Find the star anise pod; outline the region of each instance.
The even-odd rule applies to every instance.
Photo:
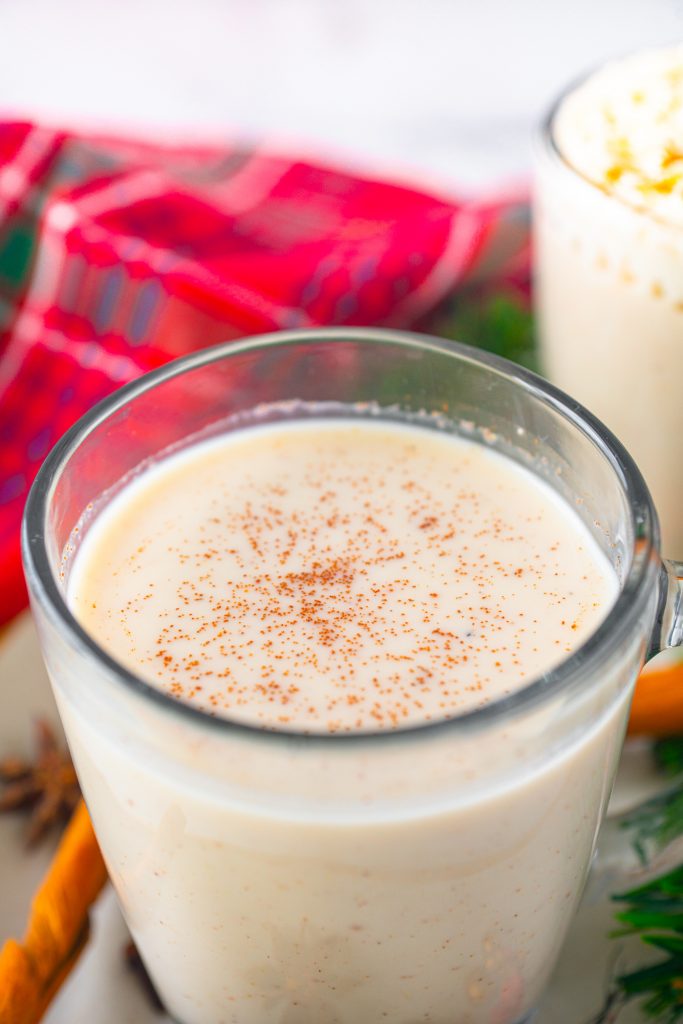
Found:
[[[78,802],[80,791],[75,771],[69,753],[59,747],[53,729],[45,719],[38,719],[35,726],[36,740],[36,755],[33,762],[11,757],[0,759],[0,783],[4,783],[4,788],[0,789],[0,813],[17,810],[30,810],[30,815],[26,836],[27,845],[34,846],[58,823],[65,824]]]

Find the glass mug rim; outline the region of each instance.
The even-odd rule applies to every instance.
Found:
[[[566,100],[597,73],[609,65],[629,58],[673,48],[669,46],[652,46],[629,50],[594,65],[571,79],[557,95],[541,120],[540,127],[536,132],[536,150],[543,156],[549,158],[553,165],[573,179],[584,183],[593,193],[602,195],[606,200],[675,234],[683,233],[683,226],[672,223],[643,206],[639,206],[620,195],[603,187],[572,164],[563,151],[556,137],[555,129],[558,112]]]
[[[183,356],[117,389],[82,416],[55,445],[42,464],[28,495],[22,523],[22,554],[30,595],[77,653],[102,668],[126,690],[191,724],[204,726],[224,735],[240,735],[272,743],[294,742],[311,746],[342,747],[367,743],[387,745],[412,738],[450,733],[455,737],[476,727],[498,725],[567,691],[598,677],[597,666],[608,659],[631,634],[658,581],[661,565],[658,519],[647,486],[633,459],[615,436],[590,412],[540,376],[505,359],[467,345],[414,332],[353,327],[349,328],[320,328],[275,332],[233,340]],[[454,717],[393,730],[366,730],[355,733],[318,733],[292,729],[274,729],[213,715],[169,696],[125,667],[99,645],[78,622],[68,606],[51,565],[46,542],[48,515],[52,496],[69,460],[90,433],[122,407],[178,376],[245,353],[294,344],[333,343],[344,341],[400,345],[407,350],[432,351],[475,365],[509,381],[534,400],[544,403],[591,441],[598,454],[607,460],[624,494],[633,523],[633,545],[627,574],[606,617],[581,645],[553,669],[535,678],[513,693]]]

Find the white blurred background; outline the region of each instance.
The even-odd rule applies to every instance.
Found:
[[[683,0],[0,0],[0,114],[32,114],[59,123],[171,129],[268,138],[283,148],[339,157],[454,187],[475,188],[523,175],[528,166],[530,133],[551,99],[570,78],[607,57],[634,48],[683,38]]]

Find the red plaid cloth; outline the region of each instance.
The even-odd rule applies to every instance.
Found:
[[[84,411],[118,386],[182,353],[241,335],[277,329],[328,324],[413,326],[462,281],[499,274],[526,262],[526,212],[522,201],[461,202],[245,147],[171,147],[103,137],[85,137],[23,123],[0,123],[0,574],[0,623],[22,608],[26,599],[19,553],[19,526],[27,491],[47,451]]]

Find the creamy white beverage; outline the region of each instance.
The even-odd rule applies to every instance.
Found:
[[[166,692],[205,711],[269,727],[321,731],[387,729],[448,717],[492,701],[553,667],[597,628],[617,590],[613,572],[576,517],[529,473],[484,446],[444,433],[379,422],[322,420],[239,432],[167,460],[122,492],[90,530],[70,580],[70,599],[79,619],[108,652]]]
[[[564,97],[552,117],[546,149],[538,159],[535,218],[536,246],[536,292],[544,366],[550,378],[596,413],[628,447],[644,473],[661,517],[664,552],[677,557],[683,552],[683,531],[680,439],[683,434],[683,404],[680,399],[680,380],[683,369],[683,46],[637,54],[608,64]]]
[[[562,661],[595,631],[617,596],[616,575],[575,511],[534,474],[483,444],[427,427],[348,417],[253,426],[189,447],[137,476],[94,516],[68,575],[68,600],[81,625],[120,663],[183,707],[201,710],[212,727],[183,743],[183,725],[173,705],[144,757],[130,735],[146,712],[122,716],[116,743],[98,737],[76,704],[61,696],[60,707],[107,864],[136,941],[172,1015],[185,1024],[418,1024],[516,1024],[531,1010],[550,971],[581,889],[620,746],[627,708],[619,675],[582,697],[591,704],[568,744],[553,741],[557,722],[573,714],[562,703],[457,739],[441,729],[424,745],[416,728],[454,719],[519,691]],[[235,730],[234,748],[219,745],[221,720],[260,729]]]

